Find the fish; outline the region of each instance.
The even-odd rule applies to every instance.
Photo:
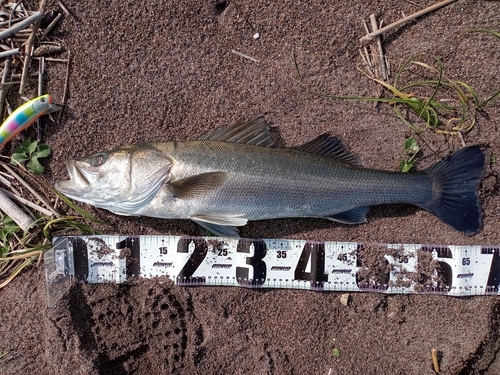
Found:
[[[460,232],[471,235],[479,231],[482,223],[482,214],[477,190],[485,169],[485,153],[477,145],[463,148],[424,170],[406,173],[366,168],[344,146],[339,138],[324,134],[297,147],[277,147],[271,137],[267,123],[260,117],[247,122],[241,121],[227,128],[218,129],[197,140],[143,143],[118,148],[67,161],[66,166],[70,179],[57,181],[54,186],[58,191],[75,200],[108,210],[118,215],[143,216],[170,219],[190,219],[217,236],[238,237],[238,227],[246,225],[248,221],[299,217],[322,218],[345,224],[359,224],[367,221],[366,215],[371,205],[394,204],[411,204],[426,210]]]
[[[52,103],[52,97],[49,93],[35,98],[23,104],[10,114],[0,127],[0,148],[4,146],[9,141],[19,133],[30,125],[40,117],[45,114],[51,113],[60,110],[60,108]]]

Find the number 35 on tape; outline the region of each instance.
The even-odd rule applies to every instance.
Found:
[[[499,247],[401,244],[377,245],[352,242],[319,242],[300,240],[274,239],[228,239],[209,237],[151,236],[81,236],[77,237],[61,237],[54,239],[54,248],[46,254],[47,281],[50,295],[51,285],[75,277],[89,283],[122,282],[131,277],[151,278],[156,277],[168,277],[178,285],[191,286],[239,286],[257,288],[288,288],[327,291],[398,293],[438,293],[456,296],[498,294],[500,279],[500,256]]]

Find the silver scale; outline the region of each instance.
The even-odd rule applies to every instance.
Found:
[[[388,250],[382,259],[387,271],[373,270],[362,264],[363,244],[354,242],[322,242],[282,239],[259,239],[173,236],[130,236],[104,235],[90,236],[58,237],[53,240],[53,248],[45,254],[45,263],[49,306],[53,306],[69,288],[73,278],[89,283],[122,283],[131,278],[167,277],[180,286],[222,286],[258,288],[278,288],[341,292],[374,292],[392,294],[441,294],[451,296],[498,295],[500,280],[500,247],[488,246],[470,246],[402,244],[376,245]],[[425,262],[428,269],[431,264],[431,274],[422,275],[419,265]]]

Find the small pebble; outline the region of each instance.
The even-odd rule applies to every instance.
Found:
[[[259,39],[260,38],[260,34],[259,33],[255,33],[253,36],[254,39]]]
[[[349,293],[345,293],[340,296],[340,301],[344,306],[348,306],[350,298],[350,294]]]

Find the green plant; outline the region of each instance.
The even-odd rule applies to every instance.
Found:
[[[28,161],[27,166],[29,171],[35,174],[41,174],[44,172],[44,168],[37,159],[41,158],[45,158],[49,156],[51,152],[50,147],[46,145],[42,144],[39,145],[37,141],[26,138],[19,147],[15,149],[13,154],[11,157],[11,164],[18,165],[24,162]]]
[[[392,97],[339,96],[321,92],[312,89],[305,83],[300,71],[295,55],[292,53],[292,59],[298,78],[298,82],[310,92],[317,95],[334,99],[378,102],[391,104],[397,117],[413,131],[417,134],[430,130],[437,134],[443,134],[451,137],[457,135],[462,139],[462,134],[466,133],[474,127],[476,118],[476,113],[484,109],[486,105],[500,96],[500,90],[483,100],[480,99],[474,89],[468,84],[459,80],[452,79],[445,75],[442,60],[435,56],[422,54],[413,56],[404,62],[398,70],[392,83],[377,79],[358,67],[361,73],[392,93]],[[412,167],[416,152],[409,151],[410,158],[402,161],[401,168],[408,170]],[[485,29],[468,30],[467,33],[484,32],[500,38],[500,33]],[[408,77],[412,80],[406,83],[401,83]],[[420,75],[421,79],[414,79]]]
[[[406,172],[410,171],[414,164],[417,155],[420,150],[420,146],[416,142],[415,138],[411,137],[405,140],[404,145],[404,153],[410,157],[404,158],[400,161],[399,168],[402,172]]]
[[[10,247],[8,242],[12,235],[20,231],[20,227],[7,215],[2,215],[2,222],[0,228],[0,257],[4,257],[4,254],[8,253]]]
[[[51,199],[45,199],[42,195],[55,197],[61,195],[40,178],[29,173],[22,165],[18,165],[18,172],[7,164],[0,162],[0,168],[3,168],[13,182],[12,187],[16,185],[23,185],[25,194],[21,197],[16,194],[17,189],[13,189],[11,193],[12,198],[24,203],[24,208],[36,220],[28,231],[23,231],[6,215],[0,218],[0,289],[5,286],[13,279],[26,267],[40,262],[44,253],[52,247],[51,241],[53,237],[68,235],[75,233],[98,234],[99,232],[92,227],[89,222],[105,224],[79,208],[67,198],[62,199],[69,207],[77,211],[79,215],[63,216],[49,203]],[[26,180],[19,175],[23,173]],[[36,188],[44,194],[37,193]]]

